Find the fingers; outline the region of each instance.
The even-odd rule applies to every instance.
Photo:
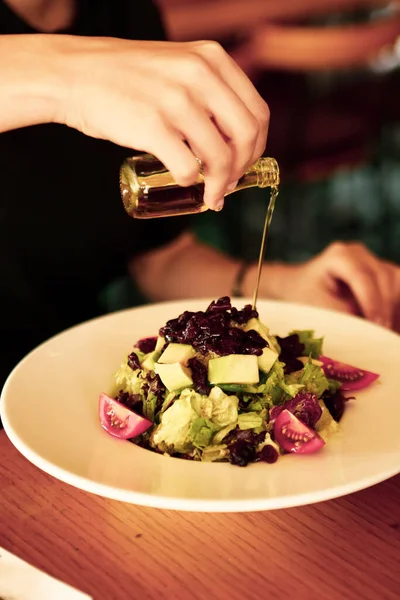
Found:
[[[329,261],[327,265],[330,275],[344,282],[348,287],[360,308],[361,314],[369,319],[380,323],[386,319],[386,310],[376,276],[376,274],[370,268],[369,262],[357,246],[352,253],[350,246],[339,244],[335,244],[331,249],[329,256]]]
[[[230,150],[231,158],[228,166],[229,170],[229,183],[237,181],[251,164],[260,156],[255,153],[259,131],[259,125],[255,118],[236,94],[216,77],[211,79],[207,89],[209,93],[204,99],[207,109],[212,115],[217,127],[222,133]]]
[[[330,246],[319,258],[330,277],[345,283],[358,305],[363,316],[382,325],[390,327],[392,324],[394,307],[393,302],[393,295],[390,290],[392,274],[385,264],[363,246],[359,244],[346,244],[338,243]]]
[[[192,57],[185,56],[181,63],[182,85],[186,86],[193,99],[203,106],[206,113],[223,138],[226,148],[219,162],[223,162],[229,153],[230,160],[216,168],[211,162],[205,163],[206,187],[205,202],[214,209],[227,191],[228,185],[237,181],[249,166],[257,160],[265,148],[269,119],[269,109],[246,76],[222,48],[219,44],[212,42],[201,42],[193,44],[194,53]],[[201,127],[195,127],[193,119],[192,126],[191,145],[193,149],[198,146],[197,139]],[[212,151],[213,157],[222,151],[219,143]],[[215,133],[207,144],[211,146],[216,140]]]
[[[202,42],[199,47],[199,51],[210,63],[226,84],[237,96],[246,108],[252,115],[257,129],[253,151],[246,166],[248,166],[263,154],[265,148],[267,139],[270,115],[269,109],[267,104],[260,95],[250,80],[234,61],[223,49],[220,45],[214,42]]]
[[[332,284],[328,287],[329,295],[331,299],[331,303],[339,305],[346,308],[342,309],[338,308],[335,310],[342,310],[351,314],[359,316],[362,314],[360,308],[360,307],[355,298],[354,295],[349,287],[345,282],[341,280],[336,279],[332,280]],[[323,293],[326,293],[325,289]]]
[[[147,135],[152,129],[148,127],[145,134],[142,138],[135,136],[139,143],[140,149],[155,155],[165,166],[171,173],[176,182],[181,186],[188,186],[194,184],[199,177],[200,165],[193,153],[175,129],[168,127],[163,119],[159,118],[154,121],[153,128],[154,135]]]
[[[223,137],[215,124],[201,105],[182,88],[164,89],[164,100],[162,111],[165,121],[172,123],[180,138],[186,140],[195,156],[199,158],[203,164],[203,171],[205,178],[205,189],[204,200],[209,207],[217,210],[218,204],[222,201],[231,180],[232,149]]]

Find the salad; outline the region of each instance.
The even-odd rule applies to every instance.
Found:
[[[271,335],[267,326],[260,321],[258,312],[248,305],[239,310],[232,306],[228,296],[211,303],[205,311],[185,312],[164,324],[158,336],[139,340],[114,375],[114,391],[109,395],[102,393],[99,400],[99,416],[102,427],[110,434],[162,454],[198,461],[225,461],[240,466],[259,461],[273,463],[283,454],[307,454],[319,451],[337,430],[349,399],[344,393],[365,388],[378,379],[378,375],[334,360],[323,355],[323,338],[317,338],[311,330],[292,331],[285,337]]]

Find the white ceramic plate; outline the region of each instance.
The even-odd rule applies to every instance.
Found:
[[[400,472],[400,421],[399,378],[400,336],[363,320],[320,309],[275,302],[259,301],[260,316],[275,334],[285,335],[294,328],[315,329],[318,334],[325,335],[324,354],[381,374],[381,382],[357,394],[357,400],[350,403],[341,424],[341,435],[334,438],[318,453],[308,456],[284,456],[273,465],[259,463],[240,468],[228,464],[198,463],[156,454],[124,441],[116,440],[104,432],[98,421],[97,408],[99,392],[110,390],[111,376],[138,338],[156,334],[160,326],[183,311],[206,309],[208,300],[159,304],[117,313],[82,324],[53,338],[29,354],[12,372],[2,392],[1,414],[6,432],[13,443],[24,456],[42,470],[74,486],[102,496],[153,507],[195,511],[248,511],[274,509],[308,504],[344,495],[382,481]]]

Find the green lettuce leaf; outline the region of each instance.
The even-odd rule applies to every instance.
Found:
[[[296,396],[299,392],[301,390],[304,388],[304,384],[293,383],[289,384],[284,381],[281,381],[279,385],[280,387],[284,392],[286,394],[292,398]]]
[[[236,428],[237,422],[230,424],[225,427],[221,429],[216,433],[215,434],[212,440],[212,445],[220,444],[228,434],[229,433]]]
[[[264,382],[256,385],[247,385],[244,393],[257,395],[252,402],[252,410],[258,410],[260,406],[260,402],[262,404],[261,408],[271,407],[272,405],[279,404],[282,400],[283,394],[283,390],[280,386],[281,383],[285,384],[285,378],[283,368],[284,364],[278,361],[276,361]]]
[[[211,389],[210,396],[201,395],[191,389],[182,390],[179,400],[175,400],[174,404],[167,409],[161,419],[161,425],[153,436],[154,443],[160,448],[160,440],[164,447],[172,444],[176,452],[185,452],[191,447],[203,449],[211,443],[218,444],[230,431],[236,427],[238,418],[238,398],[234,396],[228,396],[217,386]],[[170,423],[171,414],[176,415],[177,423]],[[176,405],[183,407],[178,412]]]
[[[318,359],[322,354],[322,350],[324,338],[323,337],[319,338],[314,338],[314,330],[295,330],[290,333],[293,334],[298,334],[300,343],[304,344],[305,348],[304,349],[303,356],[312,357],[310,358]]]
[[[251,391],[254,387],[254,386],[247,384],[219,384],[219,386],[218,386],[222,391],[227,392],[238,394],[242,394],[251,393]]]
[[[209,445],[215,431],[215,428],[211,422],[206,419],[202,417],[197,417],[192,423],[189,433],[189,438],[195,447],[202,449]]]
[[[178,395],[176,391],[172,391],[174,392],[169,392],[165,397],[164,401],[161,407],[160,412],[161,413],[165,412],[172,404],[177,397]]]
[[[342,383],[338,381],[330,379],[328,379],[328,390],[333,393],[337,392],[341,387],[342,385]]]
[[[143,402],[143,413],[146,418],[152,421],[154,421],[155,411],[157,401],[157,397],[153,394],[148,392],[147,396],[144,397]]]
[[[114,375],[114,380],[118,391],[122,389],[130,394],[139,394],[144,383],[145,383],[141,376],[142,370],[136,370],[134,371],[127,365],[127,358],[124,363],[122,363],[120,367]]]
[[[319,398],[321,397],[324,391],[328,389],[329,385],[328,381],[321,368],[315,365],[314,366],[310,360],[305,366],[298,380],[299,384],[303,384],[306,391],[315,394]]]
[[[188,397],[190,400],[192,408],[194,409],[198,416],[210,420],[212,416],[213,402],[208,396],[200,394],[191,389],[186,389],[181,392],[181,397]]]
[[[276,361],[272,368],[268,377],[263,387],[262,393],[269,399],[273,406],[281,403],[284,391],[280,385],[285,383],[284,366],[284,362]]]
[[[193,444],[189,434],[193,423],[198,417],[198,415],[192,406],[190,396],[188,395],[182,397],[182,395],[162,414],[160,423],[153,432],[151,440],[152,445],[164,452],[170,452],[172,451],[184,453],[188,452],[193,449]]]
[[[249,410],[253,412],[260,412],[263,408],[263,403],[262,399],[256,396],[254,400],[249,404]],[[266,403],[270,404],[269,398],[265,397],[265,399]]]
[[[322,400],[320,400],[319,403],[322,409],[322,413],[320,418],[315,425],[315,429],[326,443],[328,439],[331,435],[337,434],[340,430],[340,425],[334,420],[329,411]]]
[[[285,363],[284,363],[280,361],[276,361],[273,366],[270,372],[267,382],[271,375],[276,374],[279,380],[283,380],[285,377],[284,371]]]
[[[216,386],[211,389],[209,396],[202,395],[190,389],[184,390],[181,394],[181,398],[189,398],[193,409],[198,416],[208,420],[215,426],[216,430],[221,429],[231,424],[236,424],[238,416],[238,405],[239,401],[236,396],[225,394],[221,387]]]
[[[298,384],[300,376],[301,376],[302,372],[302,370],[300,371],[296,371],[285,375],[285,383],[288,385],[294,384]]]
[[[201,460],[207,462],[211,462],[224,460],[228,456],[229,452],[228,447],[222,443],[218,445],[211,445],[207,447],[203,450]]]
[[[239,401],[237,397],[232,395],[228,396],[219,387],[214,386],[208,396],[212,403],[212,409],[211,420],[214,425],[219,429],[226,427],[229,425],[235,424],[236,425],[238,417],[238,407]]]
[[[260,427],[262,427],[263,423],[263,419],[261,415],[255,412],[250,412],[246,413],[239,414],[238,421],[238,425],[241,430],[250,429],[254,429]]]
[[[268,410],[273,407],[273,403],[270,395],[253,395],[251,400],[248,405],[248,410],[254,412],[260,412],[264,410]]]

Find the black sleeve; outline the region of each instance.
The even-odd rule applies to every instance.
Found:
[[[166,39],[165,30],[161,15],[155,4],[150,0],[122,0],[118,1],[112,0],[112,8],[118,21],[120,32],[120,37],[133,40],[150,40],[161,41]],[[111,0],[109,1],[111,6]]]
[[[124,28],[121,37],[134,40],[165,40],[165,30],[160,13],[155,4],[150,0],[123,0],[112,4],[117,13],[117,17]],[[140,253],[151,249],[165,245],[170,242],[190,227],[190,217],[169,217],[167,218],[136,221],[135,231],[140,231]],[[132,241],[131,251],[133,255],[138,253],[138,244]],[[124,157],[135,154],[132,150],[124,149]],[[131,217],[124,216],[125,221]],[[129,228],[134,229],[132,222]],[[121,14],[125,15],[122,20]],[[125,223],[128,229],[129,224]]]

